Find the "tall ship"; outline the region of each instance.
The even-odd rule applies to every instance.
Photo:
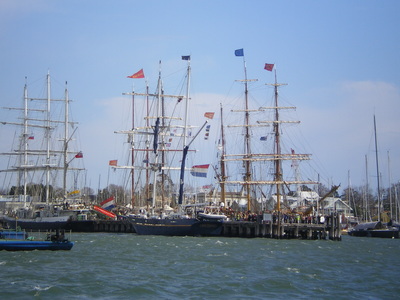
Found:
[[[130,165],[123,166],[113,162],[113,168],[130,170],[132,189],[132,206],[136,212],[128,217],[137,234],[146,235],[188,236],[207,235],[220,235],[222,228],[222,221],[227,217],[223,215],[206,213],[206,203],[194,203],[185,196],[185,174],[189,172],[195,174],[198,168],[200,173],[207,170],[203,164],[191,168],[187,166],[187,157],[193,153],[192,144],[206,125],[207,120],[200,127],[195,127],[188,124],[190,80],[191,69],[190,62],[190,56],[182,56],[182,60],[187,62],[185,86],[186,91],[179,95],[165,94],[161,74],[161,61],[156,92],[150,94],[147,86],[146,93],[124,93],[132,96],[132,130],[120,131],[116,133],[127,134],[130,146],[131,156]],[[145,115],[140,124],[135,124],[135,103],[138,96],[144,97],[146,104],[141,103],[140,107],[145,108]],[[139,75],[132,74],[131,78],[144,78],[143,70]]]
[[[74,212],[70,208],[72,196],[78,192],[73,187],[67,186],[67,180],[72,176],[69,172],[79,172],[83,169],[78,162],[83,156],[82,151],[70,151],[70,145],[76,139],[77,123],[70,120],[69,106],[71,101],[68,94],[67,83],[65,85],[64,97],[57,99],[51,96],[51,80],[49,72],[46,77],[44,97],[28,97],[28,83],[24,87],[23,102],[21,107],[4,107],[3,109],[19,113],[18,121],[2,121],[2,125],[16,127],[19,134],[11,152],[1,153],[2,157],[9,157],[8,167],[0,171],[3,176],[5,182],[10,182],[11,187],[3,187],[5,193],[1,202],[3,215],[3,221],[7,222],[9,227],[18,227],[28,230],[47,230],[64,229]]]
[[[296,120],[282,118],[283,112],[295,110],[295,106],[284,106],[280,104],[279,89],[283,84],[278,82],[275,64],[266,63],[263,69],[274,74],[274,82],[267,85],[273,88],[273,95],[270,106],[265,106],[265,101],[250,94],[248,85],[256,85],[258,80],[248,78],[245,58],[243,49],[239,49],[234,52],[237,57],[243,58],[244,79],[238,80],[244,87],[244,96],[235,103],[235,108],[223,113],[221,108],[221,121],[220,163],[216,166],[217,176],[219,180],[220,200],[227,207],[249,214],[258,214],[267,212],[279,214],[283,212],[291,213],[300,211],[302,205],[304,210],[318,201],[319,195],[309,187],[309,194],[313,197],[304,203],[304,199],[301,195],[303,189],[307,186],[314,186],[318,184],[318,180],[302,179],[300,172],[300,162],[310,160],[310,154],[300,154],[295,146],[283,141],[282,136],[283,132],[287,132],[285,126],[291,127],[301,122]],[[260,85],[254,88],[260,90]],[[261,99],[266,99],[264,94]],[[229,118],[224,118],[226,113]]]

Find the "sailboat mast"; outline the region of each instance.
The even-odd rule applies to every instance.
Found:
[[[374,114],[374,127],[375,145],[375,153],[376,163],[377,181],[377,186],[378,192],[377,190],[378,196],[378,221],[381,221],[381,199],[380,180],[379,168],[378,153],[377,135],[376,126],[376,119]]]
[[[132,208],[136,207],[135,206],[135,189],[134,191],[135,177],[134,165],[135,161],[135,149],[134,140],[135,134],[132,134],[131,145],[131,162],[132,166],[131,173],[131,200]],[[135,103],[134,94],[134,90],[132,87],[132,132],[134,131],[135,125]]]
[[[164,207],[165,201],[165,187],[164,182],[165,176],[165,172],[163,168],[161,168],[161,199],[162,207]],[[163,130],[165,127],[165,115],[166,117],[165,110],[165,99],[162,95],[161,99],[161,103],[162,117],[161,123]],[[166,157],[165,156],[165,152],[166,151],[162,151],[161,156],[161,162],[162,166],[164,166]],[[163,150],[165,150],[165,143],[164,138],[161,144],[163,148]],[[163,96],[164,92],[163,87],[162,86],[161,93]]]
[[[65,109],[64,126],[64,135],[63,156],[64,160],[63,181],[63,185],[64,201],[66,201],[67,197],[67,188],[66,183],[67,181],[66,176],[67,178],[68,160],[68,146],[69,134],[68,130],[69,114],[69,101],[68,90],[66,86],[65,91],[65,106],[64,111]]]
[[[225,163],[224,161],[225,157],[225,137],[224,133],[223,116],[223,108],[221,103],[220,107],[221,115],[221,148],[222,146],[221,153],[220,165],[221,171],[221,179],[220,183],[221,191],[221,201],[224,205],[225,208],[226,200],[225,182],[226,178]]]
[[[147,204],[150,197],[149,180],[149,148],[150,142],[148,139],[148,135],[146,135],[146,202]],[[149,122],[149,87],[147,81],[146,82],[146,126],[148,129],[150,125]]]
[[[187,83],[186,94],[185,113],[184,126],[184,130],[183,135],[184,133],[183,146],[182,159],[180,173],[179,192],[178,199],[178,203],[179,205],[183,204],[183,201],[184,195],[183,195],[185,166],[187,154],[189,149],[190,144],[191,144],[205,125],[207,122],[203,125],[199,131],[193,138],[190,143],[187,143],[187,125],[188,115],[190,84],[190,78],[191,70],[190,61],[191,57],[189,56],[182,56],[182,59],[188,61],[187,72]]]
[[[159,127],[161,112],[161,60],[159,63],[160,70],[159,68],[159,72],[158,84],[157,93],[157,116],[156,123],[154,131],[153,151],[155,156],[154,163],[154,164],[157,168],[158,162],[158,145]],[[157,170],[154,170],[153,175],[153,185],[152,198],[152,202],[151,213],[154,214],[154,210],[156,201],[156,196],[157,174]]]
[[[185,111],[184,128],[184,132],[183,149],[187,144],[187,128],[188,112],[189,106],[190,88],[190,78],[191,72],[190,59],[190,55],[187,60],[188,61],[187,72],[187,81],[186,94]]]
[[[29,137],[28,126],[28,96],[27,85],[25,82],[24,91],[24,123],[23,140],[24,148],[23,165],[25,166],[23,170],[23,198],[24,206],[26,205],[27,191],[27,170],[26,166],[28,165],[28,141]]]
[[[48,71],[47,78],[47,112],[46,139],[46,190],[46,195],[45,200],[46,198],[46,204],[49,204],[49,197],[50,177],[50,129],[51,131],[50,122],[50,105],[51,101],[50,97],[51,92],[50,83],[50,75]]]
[[[244,165],[245,167],[244,184],[246,192],[247,206],[247,211],[251,211],[251,190],[249,182],[251,181],[251,163],[249,158],[251,153],[250,146],[251,141],[250,140],[250,131],[249,127],[250,122],[248,96],[248,86],[247,71],[245,57],[243,53],[243,59],[244,73],[245,79],[244,77],[245,97],[245,106],[244,111],[245,115],[244,124],[245,129],[244,148],[245,146],[244,153]]]
[[[279,115],[278,98],[278,85],[277,81],[276,68],[275,71],[275,81],[274,88],[275,110],[275,121],[273,127],[274,127],[275,145],[275,153],[278,158],[281,156],[280,137]],[[277,158],[274,162],[275,166],[275,178],[276,184],[277,206],[277,211],[280,212],[281,192],[282,173],[281,170],[281,160]]]

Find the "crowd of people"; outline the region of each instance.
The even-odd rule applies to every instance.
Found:
[[[231,208],[226,208],[221,211],[231,220],[236,221],[263,222],[270,222],[277,223],[279,215],[281,219],[281,223],[292,223],[315,224],[322,224],[326,222],[327,217],[320,215],[307,215],[299,213],[280,213],[280,214],[276,211],[253,212],[249,211],[235,211]]]

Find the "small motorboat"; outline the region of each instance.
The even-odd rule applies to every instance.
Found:
[[[21,251],[44,250],[49,250],[53,251],[58,250],[71,250],[74,244],[74,243],[65,238],[64,231],[57,230],[55,234],[48,233],[46,240],[37,240],[33,237],[29,236],[23,239],[4,238],[0,239],[0,250],[15,251]]]

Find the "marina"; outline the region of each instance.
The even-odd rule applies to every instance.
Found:
[[[322,224],[297,223],[273,222],[245,221],[223,221],[220,225],[221,229],[213,234],[205,233],[198,229],[195,234],[184,234],[188,232],[186,231],[182,234],[174,234],[176,235],[213,236],[230,237],[253,238],[293,239],[304,239],[309,240],[326,239],[340,241],[342,229],[339,220],[339,215],[333,215],[326,219],[326,223]],[[130,221],[125,218],[120,220],[104,220],[72,221],[67,224],[66,229],[73,232],[78,233],[136,233],[134,226]],[[16,233],[11,231],[7,236],[11,235]]]
[[[122,300],[247,300],[274,299],[371,300],[396,299],[400,294],[399,276],[400,256],[400,64],[399,54],[400,1],[274,1],[270,0],[224,1],[101,1],[1,0],[0,5],[1,25],[0,148],[0,300]]]

